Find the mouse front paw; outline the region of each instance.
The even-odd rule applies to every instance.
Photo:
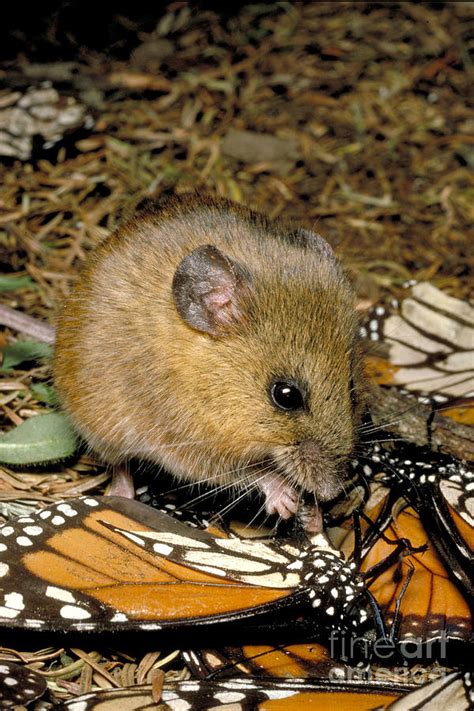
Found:
[[[277,514],[284,519],[288,519],[296,514],[298,507],[298,496],[295,490],[290,486],[279,476],[275,474],[267,474],[260,479],[258,483],[265,495],[265,509],[268,514]]]

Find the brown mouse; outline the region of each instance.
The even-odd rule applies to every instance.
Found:
[[[151,209],[127,223],[95,248],[59,314],[54,367],[55,381],[63,404],[81,436],[102,459],[116,465],[137,457],[160,465],[180,479],[264,493],[266,511],[288,519],[297,511],[303,492],[311,492],[319,502],[331,499],[343,489],[346,463],[354,448],[364,400],[364,380],[353,292],[330,246],[317,234],[301,229],[294,231],[227,200],[195,197],[174,198],[164,209]]]

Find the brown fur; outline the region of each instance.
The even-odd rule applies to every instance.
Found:
[[[104,460],[115,463],[135,457],[159,463],[179,477],[197,481],[210,478],[217,483],[248,483],[257,479],[263,463],[281,471],[293,486],[314,492],[320,500],[330,498],[340,490],[343,480],[343,464],[353,449],[361,406],[353,408],[349,393],[351,377],[360,402],[363,398],[363,383],[352,291],[339,265],[327,254],[288,239],[287,230],[246,209],[223,200],[186,198],[172,201],[165,210],[148,212],[134,219],[101,243],[91,255],[77,284],[59,314],[54,374],[62,402],[82,437]],[[252,286],[241,294],[242,320],[219,339],[191,328],[178,314],[172,295],[172,279],[179,262],[195,248],[210,243],[250,271]],[[300,377],[309,384],[309,412],[289,413],[277,410],[268,397],[268,385],[273,376]],[[321,455],[315,462],[300,453],[299,442],[306,440],[317,441]]]

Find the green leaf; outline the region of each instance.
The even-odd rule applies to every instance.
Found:
[[[17,427],[0,436],[0,462],[13,465],[27,465],[50,462],[65,458],[73,454],[76,448],[77,438],[68,419],[61,413],[55,412],[44,415],[38,415],[30,418]]]
[[[2,370],[9,370],[15,366],[26,361],[35,361],[52,357],[53,350],[51,344],[28,340],[22,340],[7,346],[0,350],[3,354]]]
[[[51,405],[55,405],[58,404],[58,397],[55,389],[51,386],[44,383],[36,383],[30,386],[30,391],[31,393],[37,401]]]
[[[8,276],[0,275],[0,292],[6,292],[13,291],[18,289],[27,288],[32,288],[36,289],[37,287],[36,283],[28,276]]]

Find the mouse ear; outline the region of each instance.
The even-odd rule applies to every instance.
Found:
[[[242,320],[243,315],[238,302],[240,293],[248,281],[248,276],[243,268],[212,245],[205,245],[195,249],[182,260],[175,273],[172,288],[177,309],[180,315],[191,327],[214,336],[223,335],[229,327]]]

